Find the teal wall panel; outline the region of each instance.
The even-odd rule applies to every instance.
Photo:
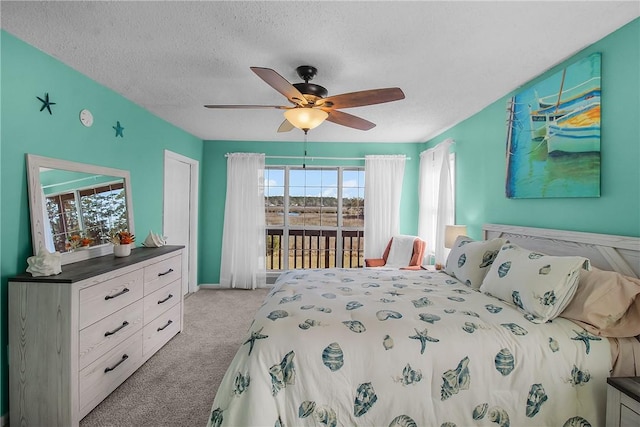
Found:
[[[506,157],[506,102],[512,94],[507,94],[478,113],[427,142],[426,147],[430,147],[447,138],[456,140],[456,222],[468,225],[472,237],[480,238],[482,223],[497,223],[633,236],[640,236],[640,19],[637,19],[585,49],[523,86],[529,87],[566,66],[597,52],[602,52],[601,169],[601,198],[513,199],[507,199],[505,193]]]
[[[0,366],[2,394],[0,414],[8,412],[8,384],[6,355],[7,335],[7,279],[27,268],[26,260],[32,253],[25,157],[26,153],[129,170],[131,175],[136,232],[142,240],[150,229],[161,233],[162,221],[164,149],[201,161],[203,141],[167,123],[119,95],[2,30],[0,34],[1,72],[1,133],[0,254],[1,260],[0,295],[2,299],[0,314],[2,321],[0,348],[2,359]],[[88,129],[79,122],[79,111],[84,108],[90,109],[94,116],[94,125]],[[53,114],[39,110],[42,104],[35,97],[44,98],[44,93],[49,93]],[[123,137],[115,137],[116,120],[124,127]]]

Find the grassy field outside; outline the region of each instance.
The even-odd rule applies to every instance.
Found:
[[[300,255],[297,256],[289,255],[289,269],[300,268],[331,268],[336,267],[335,262],[336,261],[335,252],[329,256],[329,263],[325,263],[325,256],[316,257],[313,253],[304,256]],[[347,268],[356,268],[363,267],[364,263],[364,260],[363,256],[351,256],[345,255],[343,258],[343,262],[342,267]],[[267,256],[267,270],[281,270],[280,257],[280,253],[278,252]]]

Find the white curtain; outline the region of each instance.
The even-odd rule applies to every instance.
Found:
[[[379,156],[365,156],[365,187],[364,254],[364,258],[377,258],[381,257],[391,237],[399,233],[400,204],[406,156],[402,155],[397,155]]]
[[[227,184],[221,262],[220,283],[222,287],[253,289],[266,286],[265,257],[265,219],[264,196],[264,173],[265,155],[252,153],[230,153],[227,159]]]
[[[40,195],[42,202],[44,234],[44,244],[47,251],[55,254],[56,250],[53,238],[53,234],[50,220],[49,215],[47,209],[47,199],[43,189],[41,189],[41,193]],[[38,255],[40,251],[40,248],[34,248]]]
[[[419,236],[427,242],[426,256],[435,256],[435,262],[445,264],[447,252],[444,247],[445,226],[454,224],[455,218],[452,181],[449,165],[449,148],[453,141],[449,139],[420,154],[419,189],[419,219],[418,230]]]

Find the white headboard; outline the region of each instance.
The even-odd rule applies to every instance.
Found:
[[[538,251],[550,255],[577,255],[589,258],[592,265],[600,269],[616,271],[627,276],[638,278],[640,274],[640,238],[634,237],[558,230],[495,224],[484,224],[483,229],[484,240],[499,237],[506,238],[511,242],[528,249]]]

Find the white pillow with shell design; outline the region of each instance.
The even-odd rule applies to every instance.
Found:
[[[506,243],[506,239],[498,238],[485,241],[476,241],[469,237],[465,236],[459,236],[456,240],[448,256],[445,266],[445,273],[459,280],[475,290],[479,289],[483,280],[500,248]]]
[[[590,263],[587,258],[576,256],[552,256],[529,250],[513,244],[507,243],[501,248],[483,282],[479,291],[502,300],[509,304],[517,307],[524,312],[527,319],[534,323],[544,323],[557,317],[566,307],[573,297],[577,288],[581,269],[590,270]]]

